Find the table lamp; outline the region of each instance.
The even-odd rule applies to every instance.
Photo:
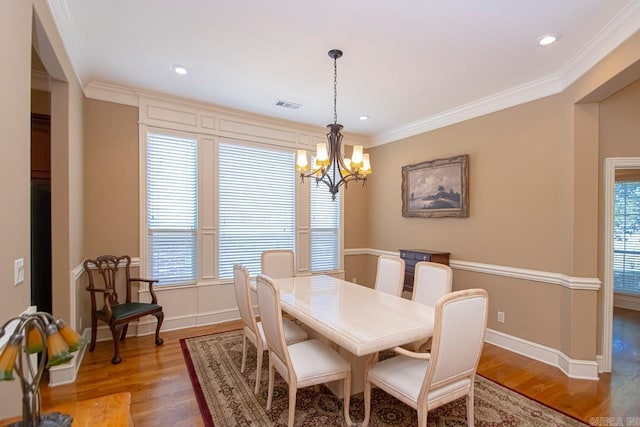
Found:
[[[71,416],[59,413],[53,413],[44,415],[40,415],[41,403],[39,385],[42,376],[46,368],[68,362],[73,357],[71,353],[80,349],[87,341],[61,320],[55,320],[48,312],[34,312],[9,319],[0,329],[0,337],[5,335],[7,326],[12,322],[17,321],[17,326],[14,330],[0,356],[0,380],[14,380],[14,370],[21,381],[23,396],[23,420],[8,427],[70,427],[72,420]],[[42,353],[46,349],[47,354],[40,354],[39,362],[34,362],[34,353]]]

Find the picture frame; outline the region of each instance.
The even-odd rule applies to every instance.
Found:
[[[428,161],[402,167],[402,217],[469,217],[468,184],[468,177],[469,155],[465,154],[453,157]]]

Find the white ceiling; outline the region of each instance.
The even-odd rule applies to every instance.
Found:
[[[464,0],[446,1],[424,0],[234,0],[111,0],[107,1],[48,0],[75,69],[85,89],[100,83],[152,91],[321,127],[333,122],[333,64],[326,51],[335,48],[345,51],[338,63],[338,122],[345,126],[345,133],[361,133],[380,143],[561,91],[596,62],[640,28],[640,0]],[[549,32],[562,33],[559,41],[549,47],[538,46],[537,37]],[[300,110],[288,110],[273,105],[279,99],[304,105]],[[175,63],[188,67],[188,76],[177,76],[170,67]],[[371,116],[367,122],[358,119],[364,114]]]

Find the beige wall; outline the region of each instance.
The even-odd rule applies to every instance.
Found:
[[[3,65],[0,69],[0,132],[2,136],[0,144],[0,193],[2,197],[0,216],[3,225],[0,229],[0,322],[4,323],[10,317],[18,315],[30,305],[30,201],[30,74],[31,64],[31,4],[22,0],[3,0],[0,4],[0,43],[3,60]],[[18,381],[9,382],[1,381],[0,386],[0,418],[18,414],[20,410],[20,387]],[[13,261],[18,258],[25,258],[25,282],[17,287],[13,286]]]
[[[138,138],[138,108],[94,100],[86,100],[84,110],[85,134],[84,157],[84,176],[85,190],[84,207],[85,229],[83,258],[92,258],[106,254],[139,256],[139,161]]]

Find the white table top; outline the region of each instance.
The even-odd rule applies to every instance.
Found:
[[[355,355],[362,356],[400,345],[427,338],[432,336],[434,323],[434,309],[428,306],[329,276],[323,275],[273,279],[279,288],[282,309],[299,319],[303,323]]]

